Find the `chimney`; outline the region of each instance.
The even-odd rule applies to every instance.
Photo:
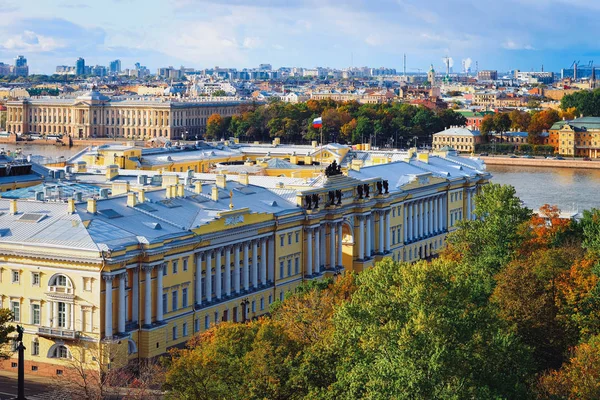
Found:
[[[11,199],[10,202],[10,213],[11,215],[15,215],[18,213],[17,208],[17,200],[15,199]]]
[[[75,199],[73,198],[69,198],[67,204],[67,212],[68,214],[72,214],[75,213]]]
[[[112,184],[112,194],[113,196],[121,194],[128,193],[130,189],[130,186],[128,181],[114,181]]]
[[[177,196],[182,198],[185,197],[185,185],[181,183],[176,186],[177,190]]]
[[[144,190],[143,188],[139,190],[138,195],[138,201],[141,203],[145,203],[145,188]]]
[[[225,189],[226,187],[226,175],[222,174],[217,174],[216,177],[216,185],[218,188],[222,188]]]
[[[172,185],[168,185],[166,188],[165,193],[165,198],[167,198],[167,199],[171,198],[172,189],[171,188]]]
[[[137,201],[137,197],[135,192],[131,192],[127,194],[127,206],[130,207],[135,207]]]
[[[94,198],[89,198],[87,201],[87,212],[92,214],[96,214],[97,210],[96,199]]]
[[[113,164],[114,165],[111,165],[107,166],[106,173],[106,178],[107,180],[111,180],[118,176],[119,172],[119,168],[118,166]]]
[[[194,183],[195,187],[195,193],[198,194],[202,193],[202,185],[201,181],[197,181]]]
[[[239,183],[245,186],[248,186],[249,184],[249,176],[247,172],[241,172],[239,176]]]
[[[211,195],[211,199],[216,202],[219,200],[219,194],[218,187],[213,185]]]

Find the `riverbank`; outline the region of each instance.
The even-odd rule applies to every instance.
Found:
[[[523,158],[495,157],[479,157],[484,161],[486,165],[522,166],[527,167],[551,167],[566,168],[589,169],[600,169],[600,161],[588,161],[567,159],[563,160],[557,160],[538,158],[533,159]]]

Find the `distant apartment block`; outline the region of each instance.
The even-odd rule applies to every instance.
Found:
[[[498,75],[496,70],[482,70],[477,72],[477,79],[480,81],[491,81],[496,80],[498,79]]]
[[[0,62],[0,76],[28,76],[29,72],[29,68],[27,64],[27,60],[24,56],[20,55],[15,59],[14,65],[5,64]]]

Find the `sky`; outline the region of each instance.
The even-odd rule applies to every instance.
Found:
[[[11,63],[18,54],[27,57],[31,73],[53,73],[57,65],[74,65],[78,57],[84,57],[87,65],[107,65],[111,60],[122,59],[122,68],[132,68],[137,61],[154,71],[164,66],[200,68],[215,67],[253,68],[262,63],[270,63],[275,68],[286,66],[342,68],[356,66],[403,68],[403,53],[407,58],[407,72],[426,70],[431,64],[438,70],[444,69],[444,57],[451,57],[454,71],[460,70],[463,59],[474,68],[506,71],[514,69],[557,71],[570,67],[575,59],[586,65],[595,59],[600,66],[600,43],[593,33],[600,15],[600,1],[589,0],[212,0],[0,0],[0,62]]]

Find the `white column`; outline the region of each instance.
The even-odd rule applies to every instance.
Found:
[[[311,276],[312,274],[312,263],[313,259],[312,242],[313,237],[312,234],[312,228],[308,228],[307,231],[307,251],[305,261],[306,259],[306,274],[304,275]]]
[[[315,242],[314,259],[314,270],[316,274],[320,274],[320,256],[321,251],[320,232],[321,228],[317,227],[315,230],[315,234],[314,238]]]
[[[69,326],[68,324],[70,330],[74,330],[75,320],[74,316],[75,308],[75,304],[73,303],[74,304],[69,304],[69,309],[70,321]]]
[[[444,230],[447,230],[448,228],[448,196],[446,195],[443,199],[443,224]]]
[[[54,301],[53,304],[53,310],[52,327],[57,329],[58,325],[58,302]],[[112,336],[112,298],[110,295],[110,305],[109,309],[110,315],[110,324],[111,329],[110,332],[110,336]],[[112,276],[111,278],[110,276],[111,280],[106,282],[111,282],[106,284],[108,288],[108,284],[112,284]],[[112,291],[112,286],[111,289]]]
[[[242,273],[243,279],[243,286],[245,291],[249,291],[249,260],[248,262],[249,254],[249,243],[244,241],[243,246],[243,269]]]
[[[321,233],[320,236],[321,236],[320,240],[321,246],[320,252],[321,250],[321,254],[320,258],[321,264],[319,267],[324,267],[326,263],[326,228],[324,224],[322,224],[320,229]]]
[[[268,248],[268,278],[270,282],[274,282],[275,280],[275,241],[274,237],[270,237],[269,239]]]
[[[112,296],[112,286],[113,276],[104,276],[103,278],[105,281],[105,337],[109,338],[113,336],[113,320],[112,311],[113,307]],[[53,326],[56,327],[58,321],[57,304],[58,303],[54,302],[55,307],[54,320]]]
[[[205,263],[205,294],[206,300],[208,303],[212,302],[213,293],[212,292],[212,270],[211,265],[210,267],[208,263]],[[201,254],[205,254],[204,252]]]
[[[125,329],[126,309],[127,307],[125,299],[125,281],[126,273],[119,274],[119,290],[118,297],[119,301],[118,306],[118,332],[123,334],[126,330]]]
[[[471,201],[470,190],[467,189],[466,193],[467,201],[466,219],[470,220],[471,218]]]
[[[144,325],[151,325],[152,321],[152,310],[151,295],[152,291],[151,282],[151,277],[152,267],[144,267],[145,277],[145,296],[144,303],[145,307],[144,316]]]
[[[255,289],[258,288],[258,243],[255,239],[252,243],[252,285]]]
[[[195,304],[200,305],[202,304],[202,253],[200,252],[195,254],[195,260],[196,268],[195,273]]]
[[[385,234],[384,213],[383,211],[379,211],[379,253],[384,255],[385,251]]]
[[[330,268],[333,269],[335,268],[336,252],[336,224],[332,222],[331,224],[330,222]]]
[[[132,314],[130,319],[132,322],[136,322],[140,320],[139,317],[139,271],[137,267],[132,270],[133,281],[132,284]]]
[[[261,285],[265,285],[267,281],[267,252],[266,248],[267,240],[263,238],[262,240],[261,238],[261,271],[260,275]]]
[[[438,216],[437,221],[438,219],[438,232],[442,232],[443,230],[442,218],[443,218],[442,196],[440,195],[438,198],[437,202],[438,204],[438,211],[437,209]]]
[[[157,269],[157,276],[156,283],[157,281],[156,300],[156,322],[162,322],[164,318],[163,317],[164,310],[163,309],[163,269],[167,267],[163,264],[157,266],[156,271]]]
[[[343,266],[343,244],[342,246],[343,240],[343,233],[342,222],[338,222],[338,236],[337,243],[338,241],[337,256],[338,266]]]
[[[412,240],[414,241],[419,237],[418,230],[418,202],[414,201],[412,207],[412,217],[413,221],[412,226]]]
[[[240,293],[240,245],[234,245],[234,269],[233,273],[234,287],[235,293]]]
[[[371,233],[372,235],[371,226],[371,217],[369,214],[366,218],[366,257],[368,260],[371,256]]]
[[[225,292],[226,296],[230,296],[231,294],[231,246],[226,246],[225,249],[225,270],[224,274],[225,288]]]
[[[205,254],[205,268],[208,274],[207,280],[207,284],[210,288],[210,291],[207,290],[207,295],[210,294],[209,298],[212,300],[212,282],[211,275],[213,270],[212,267],[212,251],[207,251],[203,254]],[[216,270],[215,273],[216,275]]]
[[[48,327],[52,327],[53,313],[53,306],[52,301],[46,301],[46,326]]]
[[[214,252],[215,258],[215,292],[216,298],[220,300],[222,297],[222,277],[221,254],[221,250],[219,249]]]
[[[426,208],[426,225],[425,227],[426,235],[429,236],[431,232],[430,226],[431,218],[430,219],[431,211],[431,207],[430,200],[429,198],[425,200]]]
[[[386,214],[386,224],[385,228],[386,232],[386,252],[390,252],[391,244],[391,216],[391,211],[387,210],[385,216]]]
[[[359,261],[360,260],[364,260],[365,258],[365,251],[364,247],[365,241],[364,216],[357,216],[358,221],[359,225],[358,256]]]
[[[375,214],[372,212],[369,219],[370,220],[371,228],[371,234],[370,245],[371,243],[370,250],[370,255],[374,255],[375,253]]]
[[[419,209],[418,214],[419,212],[418,219],[418,237],[419,239],[423,237],[423,226],[424,210],[423,203],[421,199],[418,204]]]

